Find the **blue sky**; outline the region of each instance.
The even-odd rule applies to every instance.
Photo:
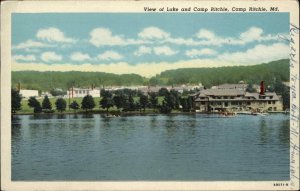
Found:
[[[206,13],[183,13],[170,14],[136,13],[45,13],[40,14],[32,13],[13,13],[12,18],[12,70],[38,70],[43,71],[47,70],[66,71],[70,70],[89,71],[100,71],[118,73],[138,73],[145,76],[152,76],[164,70],[188,67],[215,67],[227,65],[243,65],[256,64],[284,58],[288,58],[289,48],[288,44],[277,36],[288,36],[289,30],[289,13],[222,13],[218,14]]]

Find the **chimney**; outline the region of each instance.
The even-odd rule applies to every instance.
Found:
[[[265,92],[264,81],[261,81],[260,86],[260,95],[263,95]]]

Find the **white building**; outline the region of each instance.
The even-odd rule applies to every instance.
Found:
[[[20,92],[19,92],[23,98],[38,97],[39,95],[38,90],[20,90]]]
[[[93,97],[100,97],[100,89],[94,88],[96,89],[84,88],[72,88],[68,91],[67,92],[67,96],[71,98],[74,98],[83,97],[87,95],[91,95]]]

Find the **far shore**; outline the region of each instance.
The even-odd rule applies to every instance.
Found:
[[[161,113],[158,111],[148,111],[150,110],[143,112],[145,111],[132,111],[128,112],[116,111],[110,111],[107,113],[106,111],[98,110],[92,111],[94,110],[90,111],[76,111],[78,112],[71,111],[67,111],[60,113],[61,112],[45,113],[34,113],[24,112],[14,113],[10,114],[13,116],[24,115],[37,115],[35,116],[42,115],[74,115],[78,114],[82,115],[87,114],[98,114],[120,116],[145,115],[175,115],[182,114],[180,115],[193,114],[220,114],[222,113],[214,112],[198,112],[192,111],[188,112],[178,111],[173,111],[170,113]],[[271,114],[282,113],[286,114],[290,112],[284,111],[272,111],[266,113]]]

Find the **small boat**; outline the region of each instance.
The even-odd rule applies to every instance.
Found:
[[[236,117],[237,113],[233,112],[224,112],[220,114],[224,117]]]
[[[260,116],[267,116],[268,114],[268,113],[254,112],[252,112],[251,115]]]
[[[241,112],[237,112],[237,114],[249,115],[253,114],[249,111],[239,111]]]

